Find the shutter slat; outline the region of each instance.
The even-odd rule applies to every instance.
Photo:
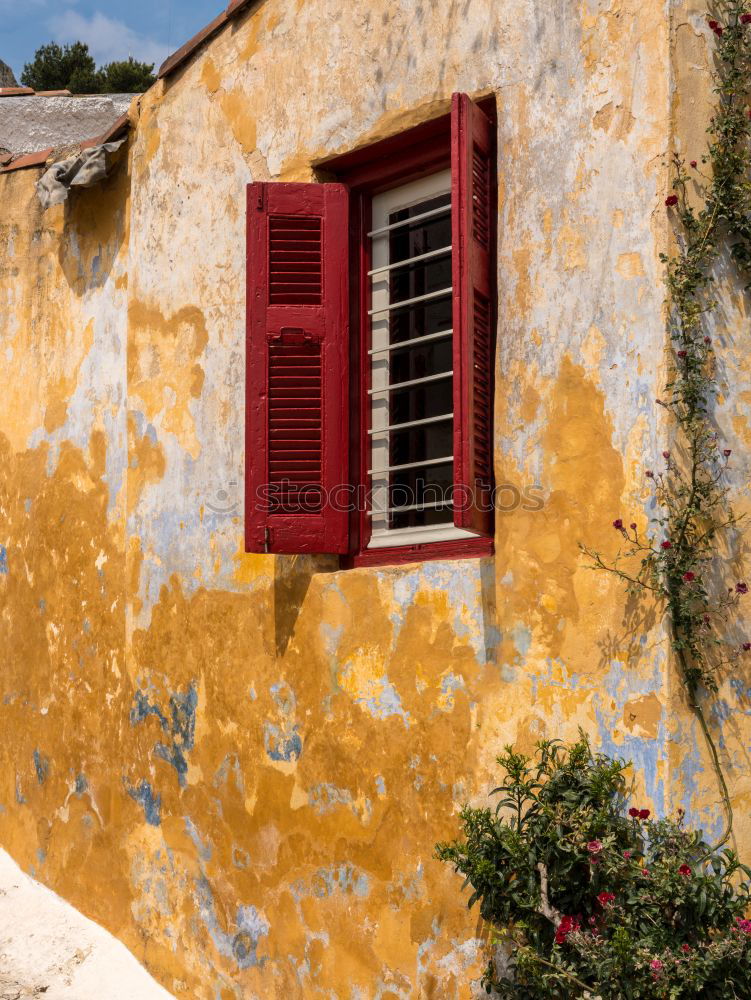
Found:
[[[330,509],[327,498],[347,477],[348,397],[348,191],[341,184],[249,184],[248,189],[248,276],[246,474],[246,550],[255,552],[302,553],[340,553],[348,551],[348,524],[346,512]]]
[[[494,129],[486,115],[466,94],[454,94],[452,100],[452,240],[453,254],[452,263],[454,350],[454,424],[455,486],[463,489],[465,501],[474,496],[475,502],[457,504],[454,514],[455,526],[489,537],[493,530],[493,511],[480,509],[488,505],[493,476],[492,453],[493,342],[495,315],[493,296],[493,255],[495,240],[495,194]]]

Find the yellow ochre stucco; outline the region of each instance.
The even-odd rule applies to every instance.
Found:
[[[650,515],[643,463],[662,450],[668,429],[655,399],[665,380],[664,297],[659,256],[671,239],[664,203],[672,146],[700,153],[709,105],[707,32],[701,3],[675,9],[655,0],[565,0],[555,5],[505,0],[378,0],[359,6],[324,0],[265,0],[238,17],[132,106],[130,139],[109,179],[43,214],[34,191],[38,168],[0,174],[0,677],[0,842],[26,869],[117,935],[177,998],[459,999],[473,995],[487,957],[485,929],[464,905],[457,878],[432,859],[433,843],[456,832],[458,807],[492,788],[495,757],[509,741],[528,750],[538,738],[589,732],[596,746],[634,760],[635,795],[660,813],[681,806],[711,834],[722,823],[716,786],[674,673],[657,610],[630,602],[614,579],[586,570],[578,543],[615,553],[614,517],[628,516],[644,527]],[[252,180],[313,180],[321,162],[446,112],[453,91],[495,96],[498,110],[498,328],[494,449],[497,482],[541,492],[543,508],[498,513],[494,557],[343,570],[332,557],[245,555],[242,543],[244,436],[245,185]],[[739,293],[719,285],[728,302],[720,421],[730,434],[741,484],[750,457],[748,320]],[[751,850],[748,679],[723,679],[712,724],[721,734],[737,812],[737,846]]]

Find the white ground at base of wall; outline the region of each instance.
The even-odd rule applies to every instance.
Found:
[[[0,849],[0,1000],[24,1000],[28,997],[42,997],[46,1000],[139,1000],[170,1000],[171,994],[158,985],[123,944],[98,925],[84,916],[50,890],[33,880],[20,869],[6,852]]]

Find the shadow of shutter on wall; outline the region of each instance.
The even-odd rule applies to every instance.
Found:
[[[490,506],[493,473],[492,451],[493,338],[495,323],[494,279],[495,217],[495,167],[493,126],[484,113],[466,94],[454,94],[452,100],[451,127],[453,284],[454,376],[454,441],[455,525],[481,535],[492,534],[493,512],[482,508]]]
[[[252,552],[301,553],[346,553],[348,546],[348,511],[335,509],[348,496],[339,487],[347,483],[348,401],[348,190],[340,184],[254,183],[247,188],[246,482],[245,501],[246,551]]]

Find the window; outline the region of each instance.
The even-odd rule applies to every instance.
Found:
[[[484,110],[464,95],[454,95],[451,115],[325,165],[342,183],[252,184],[248,186],[248,297],[246,451],[246,545],[247,551],[340,553],[357,565],[489,553],[492,533],[491,477],[492,336],[494,325],[493,257],[495,225],[493,126]]]
[[[371,517],[370,549],[475,536],[453,524],[453,465],[451,173],[445,170],[374,196],[372,203],[372,230],[370,234],[370,349],[370,425],[368,429],[369,479],[366,514]]]

